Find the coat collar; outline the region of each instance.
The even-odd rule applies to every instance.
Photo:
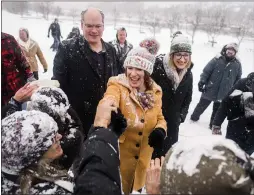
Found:
[[[22,41],[21,39],[17,39],[18,42],[20,46],[24,47],[22,48],[24,49],[28,52],[30,52],[28,51],[34,47],[36,43],[33,39],[29,38],[27,42]]]
[[[109,83],[112,82],[116,82],[125,87],[130,91],[131,91],[131,92],[136,90],[132,88],[129,84],[129,82],[125,74],[119,74],[118,76],[112,77],[109,79]],[[152,90],[145,91],[148,93],[153,93],[162,92],[162,90],[160,86],[158,85],[153,81]]]
[[[98,66],[98,65],[92,62],[92,57],[90,52],[94,52],[90,47],[88,41],[82,36],[80,36],[79,39],[79,44],[81,48],[81,50],[83,53],[86,59],[88,60],[89,64],[98,77],[98,79],[99,77],[102,81],[103,79],[99,73]],[[101,39],[102,43],[103,51],[101,51],[106,53],[105,58],[105,65],[106,65],[110,64],[110,62],[109,62],[111,58],[110,57],[108,54],[107,49],[108,49],[107,46],[103,40],[104,39]]]
[[[112,81],[113,83],[115,82],[125,87],[129,90],[130,94],[130,98],[144,111],[145,111],[139,102],[137,96],[137,90],[132,88],[129,84],[128,80],[125,74],[119,74],[118,76],[112,77],[109,80],[108,84],[110,84]],[[147,92],[145,93],[150,93],[154,95],[159,92],[163,93],[162,92],[162,90],[160,86],[158,85],[153,81],[152,90],[145,91]]]

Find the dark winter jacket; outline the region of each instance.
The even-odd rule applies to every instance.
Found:
[[[235,58],[229,62],[226,60],[225,56],[219,55],[215,57],[204,67],[203,72],[200,77],[200,81],[204,83],[205,85],[205,92],[202,93],[202,97],[211,101],[216,101],[221,100],[226,97],[226,96],[235,83],[241,78],[242,72],[242,67],[240,61],[236,58]]]
[[[28,82],[35,80],[33,74],[30,69],[30,67],[26,59],[23,54],[21,49],[19,45],[13,36],[5,33],[2,33],[1,42],[1,66],[2,70],[1,75],[2,87],[2,99],[1,104],[2,106],[8,103],[12,96],[14,96],[17,91]]]
[[[213,125],[217,126],[221,126],[225,118],[227,117],[228,121],[227,131],[226,138],[234,140],[240,147],[248,153],[250,150],[254,150],[254,113],[250,116],[246,117],[245,112],[245,108],[247,105],[243,101],[243,95],[247,92],[251,93],[251,89],[248,83],[249,83],[247,78],[243,78],[238,81],[230,91],[228,96],[223,100],[220,107],[217,112],[213,122]]]
[[[80,162],[78,170],[75,173],[75,182],[74,195],[82,195],[84,194],[89,195],[95,195],[99,194],[104,195],[121,195],[121,186],[119,166],[120,166],[119,154],[118,141],[118,136],[109,129],[101,128],[96,128],[92,127],[89,132],[89,138],[85,142],[83,148],[82,160]]]
[[[193,66],[193,64],[188,68],[186,73],[176,89],[176,91],[174,87],[174,82],[168,77],[163,64],[164,62],[165,55],[159,55],[156,59],[153,72],[152,77],[157,84],[161,87],[163,92],[162,101],[162,109],[164,117],[167,122],[167,128],[168,134],[167,132],[168,139],[172,139],[169,144],[173,144],[178,141],[178,137],[179,125],[185,121],[186,116],[188,112],[189,106],[192,99],[193,78],[191,70]]]
[[[61,89],[65,92],[69,99],[70,103],[79,116],[83,125],[84,130],[86,135],[93,122],[95,115],[98,102],[102,99],[103,95],[106,90],[107,80],[112,76],[118,75],[121,70],[119,70],[118,63],[116,56],[115,50],[110,44],[106,43],[102,40],[105,50],[106,51],[99,55],[104,55],[104,73],[101,73],[98,64],[98,60],[93,57],[95,52],[91,50],[88,43],[83,36],[79,36],[79,37],[63,41],[60,45],[57,53],[54,60],[53,75],[53,79],[59,81]]]
[[[54,36],[56,36],[60,38],[61,35],[62,37],[59,23],[54,22],[52,23],[51,24],[48,30],[48,36],[51,30],[51,35]]]
[[[108,42],[112,45],[113,45],[116,50],[116,53],[119,60],[121,66],[123,66],[125,58],[127,57],[127,55],[132,48],[133,50],[133,45],[130,43],[126,41],[125,42],[124,46],[122,49],[118,40],[114,40],[110,42]]]

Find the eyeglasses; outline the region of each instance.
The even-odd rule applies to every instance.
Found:
[[[190,54],[188,53],[183,54],[179,53],[175,53],[174,55],[178,61],[179,60],[183,57],[185,60],[188,60],[190,56]]]
[[[83,24],[89,29],[93,29],[94,27],[98,30],[102,28],[104,25],[102,24],[95,24],[97,25],[89,24]]]

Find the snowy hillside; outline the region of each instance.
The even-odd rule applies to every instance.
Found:
[[[44,74],[41,65],[39,74],[41,79],[46,78],[51,78],[52,74],[53,61],[55,53],[50,50],[49,48],[53,42],[53,38],[47,38],[49,24],[53,21],[48,21],[40,19],[30,18],[22,18],[18,15],[11,14],[5,11],[2,11],[2,31],[11,34],[17,38],[19,28],[22,27],[28,28],[31,37],[38,42],[48,63],[49,67],[48,72]],[[197,85],[202,70],[209,60],[217,54],[225,44],[235,41],[236,42],[235,38],[225,35],[218,36],[217,43],[214,48],[207,44],[207,35],[202,32],[197,32],[192,50],[193,52],[192,59],[194,66],[192,71],[194,76],[193,100],[190,106],[189,113],[191,113],[199,100],[201,94],[198,90]],[[208,126],[212,109],[212,104],[201,117],[199,122],[191,124],[189,120],[189,115],[187,117],[185,123],[180,126],[180,138],[183,139],[198,135],[208,135],[212,133],[208,128]],[[243,41],[240,47],[238,55],[242,63],[243,69],[243,77],[247,76],[252,71],[254,71],[254,39],[247,39]],[[139,26],[129,26],[129,24],[117,24],[117,26],[125,26],[127,30],[128,34],[127,38],[134,46],[138,45],[139,41],[148,36],[152,36],[152,33],[147,29],[144,30],[144,34],[139,32]],[[162,29],[160,33],[156,34],[157,39],[161,45],[159,53],[165,53],[169,51],[171,38],[168,29]],[[107,23],[107,18],[105,18],[105,29],[103,37],[104,41],[109,41],[115,38],[115,32],[113,24]],[[72,19],[62,21],[60,17],[59,22],[61,27],[62,35],[65,39],[73,26]],[[223,134],[225,134],[226,120],[223,125]],[[76,26],[80,27],[80,23],[77,21]]]

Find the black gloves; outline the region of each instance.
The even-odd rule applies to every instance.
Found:
[[[48,35],[48,39],[50,37],[49,33]]]
[[[46,70],[45,68],[43,73],[46,73],[47,72],[47,68]]]
[[[151,147],[156,148],[161,148],[163,145],[164,138],[166,137],[166,131],[164,129],[160,128],[157,128],[153,130],[149,136],[148,141],[148,143]]]
[[[198,83],[198,85],[199,91],[203,93],[204,91],[205,93],[205,83],[201,81]]]
[[[111,113],[111,122],[109,126],[109,128],[111,128],[115,133],[118,137],[123,133],[127,126],[127,122],[120,110],[118,107],[116,114],[113,110]]]

